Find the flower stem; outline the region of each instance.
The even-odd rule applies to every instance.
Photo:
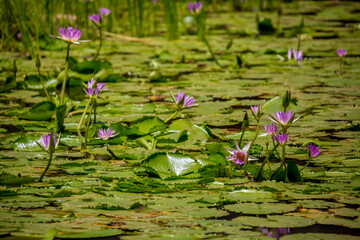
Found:
[[[179,111],[180,110],[176,110],[171,116],[164,121],[166,123],[170,121],[174,116],[175,118],[175,116]]]
[[[86,124],[86,129],[84,139],[84,149],[88,148],[87,147],[87,143],[88,133],[90,125],[91,119],[91,115],[92,109],[90,108],[88,119],[87,126]]]
[[[250,153],[252,147],[258,135],[260,127],[260,120],[257,120],[257,127],[254,139],[253,140],[250,144],[249,149],[248,149],[245,161],[245,164],[243,165],[247,166],[248,160]]]
[[[94,60],[97,58],[100,52],[100,50],[102,46],[102,26],[99,27],[100,39],[99,45],[96,55],[94,56]]]
[[[42,182],[42,180],[48,170],[50,166],[52,161],[53,153],[48,154],[50,155],[48,163],[44,171],[40,177],[39,180],[39,182]]]
[[[43,87],[45,93],[48,101],[50,102],[51,100],[51,98],[46,88],[40,73],[40,68],[38,68],[38,72],[39,78]]]
[[[210,44],[209,43],[206,37],[204,32],[202,30],[201,34],[202,32],[202,38],[206,45],[207,45],[208,49],[212,56],[212,58],[219,67],[221,68],[221,66],[217,60],[213,51]]]
[[[311,158],[310,157],[308,161],[304,166],[304,167],[299,170],[299,172],[303,171],[307,166],[310,162]]]
[[[96,123],[96,115],[97,103],[96,99],[97,98],[93,99],[92,106],[93,106],[94,118],[93,125],[97,124]]]
[[[66,59],[65,68],[64,79],[62,84],[61,95],[60,105],[63,105],[64,101],[64,97],[66,85],[67,78],[68,72],[68,65],[69,55],[70,47],[70,43],[68,43]]]
[[[78,125],[78,129],[80,129],[83,122],[88,109],[90,104],[92,100],[90,97],[89,100],[87,104],[80,120]]]
[[[241,144],[244,134],[246,130],[247,129],[243,128],[242,132],[238,145],[241,146]]]
[[[267,163],[268,161],[271,156],[276,150],[279,145],[278,143],[268,154],[266,157],[267,158],[263,161],[261,166],[257,173],[256,172],[255,180],[257,180],[262,170],[265,165],[266,161]]]
[[[285,144],[283,147],[282,145],[282,153],[281,166],[280,164],[279,169],[278,167],[272,175],[271,178],[272,181],[272,179],[281,169],[284,165],[285,163],[285,152],[286,154],[285,150],[286,146]],[[287,178],[286,175],[285,178]]]

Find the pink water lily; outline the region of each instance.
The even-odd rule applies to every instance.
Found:
[[[295,120],[295,112],[291,111],[287,112],[277,112],[271,116],[268,116],[269,119],[274,122],[282,126],[283,129],[285,130],[293,123],[297,121],[300,117],[297,117]]]
[[[339,57],[343,57],[344,56],[347,54],[347,50],[343,49],[337,49],[337,53]]]
[[[42,144],[43,144],[45,149],[46,149],[48,152],[50,148],[50,144],[52,132],[49,134],[45,135],[41,135]],[[57,137],[56,133],[54,136],[54,145],[56,149],[59,143],[60,138],[58,139],[56,139]]]
[[[286,133],[279,133],[275,135],[274,138],[279,144],[283,146],[287,144],[289,140],[290,135]]]
[[[173,93],[170,93],[173,99],[176,103],[178,108],[178,110],[180,110],[188,108],[198,106],[195,104],[196,100],[192,97],[191,97],[186,94],[179,91],[177,96],[175,100],[175,97],[171,94]]]
[[[107,83],[97,83],[96,88],[94,87],[95,81],[95,80],[93,77],[91,81],[88,81],[88,87],[87,91],[85,88],[84,90],[87,94],[88,95],[90,96],[88,97],[98,97],[99,94],[103,89],[106,84]],[[95,92],[95,96],[94,94]]]
[[[188,7],[191,14],[199,14],[203,6],[203,4],[200,0],[200,2],[193,2],[195,3],[189,2]]]
[[[252,106],[251,109],[253,115],[256,120],[259,120],[260,119],[261,111],[261,106],[260,104],[258,105]]]
[[[318,156],[318,155],[323,151],[319,150],[319,146],[317,146],[313,144],[309,144],[308,146],[307,144],[307,151],[310,158],[314,158]]]
[[[226,148],[231,155],[232,153],[232,156],[227,158],[227,160],[234,160],[232,161],[236,164],[242,165],[245,164],[246,159],[251,142],[250,142],[241,149],[240,148],[236,140],[235,141],[236,149],[230,149]],[[259,160],[250,156],[249,156],[248,160],[250,161]]]
[[[264,125],[265,130],[266,130],[269,135],[275,135],[277,133],[278,129],[277,125],[275,124],[267,124],[269,125]]]
[[[76,44],[80,44],[80,42],[86,42],[89,40],[78,40],[80,39],[82,35],[82,31],[76,28],[75,29],[71,27],[65,28],[66,27],[62,27],[58,29],[58,32],[60,36],[57,36],[49,35],[54,38],[60,39],[66,42]]]
[[[293,58],[298,61],[303,61],[303,52],[301,50],[297,51],[294,49],[288,49],[288,60],[291,60],[293,54]]]
[[[99,129],[98,132],[98,136],[104,140],[108,140],[110,138],[115,136],[119,134],[120,133],[114,134],[115,132],[115,130],[110,129],[112,128],[107,128],[107,130],[103,129]]]
[[[106,8],[100,8],[99,10],[100,14],[96,14],[89,16],[89,19],[93,21],[95,24],[99,25],[104,19],[104,15],[106,16],[110,14],[111,12],[111,10]]]

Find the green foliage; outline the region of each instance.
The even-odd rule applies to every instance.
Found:
[[[46,121],[51,119],[54,114],[56,110],[56,106],[54,103],[50,102],[42,102],[37,104],[36,104],[28,111],[24,114],[20,116],[20,118],[29,120],[42,121]]]

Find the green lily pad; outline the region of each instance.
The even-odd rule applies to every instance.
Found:
[[[20,118],[29,120],[42,121],[46,121],[51,119],[54,114],[56,110],[56,106],[54,103],[50,102],[42,102],[35,105],[28,111],[24,114],[20,116]]]
[[[254,203],[237,203],[239,204],[230,205],[226,206],[225,209],[233,212],[247,214],[255,215],[264,214],[277,214],[291,212],[296,210],[298,206],[298,204],[292,204],[270,203],[262,203],[258,204]]]
[[[201,165],[194,159],[188,155],[176,153],[156,153],[153,154],[143,161],[142,166],[146,168],[149,171],[157,175],[163,179],[176,176],[176,177],[188,174],[189,173],[194,172],[200,169]]]

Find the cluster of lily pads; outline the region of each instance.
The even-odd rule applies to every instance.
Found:
[[[235,148],[225,148],[230,156],[227,157],[226,163],[222,162],[219,167],[227,177],[234,177],[233,173],[239,170],[243,171],[247,174],[251,174],[255,180],[261,180],[302,181],[301,171],[308,165],[310,161],[321,153],[318,146],[310,143],[307,147],[308,156],[309,160],[303,168],[299,170],[298,166],[294,162],[290,161],[286,162],[286,148],[290,143],[292,137],[288,130],[300,117],[295,117],[296,113],[293,111],[287,111],[291,101],[291,93],[287,90],[282,99],[282,103],[283,111],[278,111],[266,117],[273,123],[262,126],[270,137],[266,142],[265,147],[266,155],[261,164],[249,164],[249,162],[259,160],[249,155],[251,153],[261,128],[260,121],[263,116],[262,105],[251,106],[251,112],[257,123],[255,135],[253,139],[246,144],[242,143],[245,132],[249,126],[249,118],[247,112],[242,122],[242,133],[240,139],[234,141]],[[54,152],[59,144],[61,133],[65,131],[64,122],[66,106],[65,89],[67,85],[70,50],[70,44],[78,44],[85,41],[80,39],[82,34],[81,30],[72,27],[64,28],[63,27],[58,30],[59,36],[53,37],[67,42],[67,48],[64,77],[62,84],[60,99],[56,110],[56,118],[58,135],[53,131],[46,135],[41,135],[42,145],[37,142],[49,155],[49,159],[48,164],[45,169],[39,180],[41,182],[51,164]],[[95,135],[89,137],[89,133],[91,122],[95,125],[97,121],[96,116],[97,101],[98,97],[104,91],[105,83],[99,82],[93,77],[85,86],[84,91],[89,98],[77,127],[78,133],[82,137],[81,129],[84,124],[85,128],[84,140],[82,144],[82,150],[86,150],[88,139]],[[176,107],[172,115],[162,122],[166,124],[171,121],[176,115],[182,111],[194,108],[198,106],[194,98],[180,91],[179,91],[176,97],[170,93]],[[216,59],[214,54],[203,30],[204,19],[202,14],[203,2],[190,2],[188,6],[190,13],[195,16],[198,24],[199,37],[205,42],[216,64],[221,67]],[[94,59],[98,57],[102,43],[102,24],[106,16],[110,14],[110,9],[100,8],[99,13],[88,17],[99,28],[100,43]],[[110,127],[97,129],[97,138],[104,141],[110,154],[117,158],[116,154],[112,151],[108,142],[108,140],[120,134]],[[294,59],[300,63],[303,59],[303,52],[299,49],[288,49],[288,60]],[[49,94],[40,76],[40,59],[37,57],[36,65],[38,69],[40,79],[48,100],[56,102]],[[280,164],[276,169],[272,169],[269,162],[270,158],[274,158],[279,160]],[[343,59],[347,51],[339,48],[337,52],[341,60],[340,67],[342,69]],[[149,149],[156,149],[157,141],[153,139]],[[267,162],[268,168],[264,169]]]

